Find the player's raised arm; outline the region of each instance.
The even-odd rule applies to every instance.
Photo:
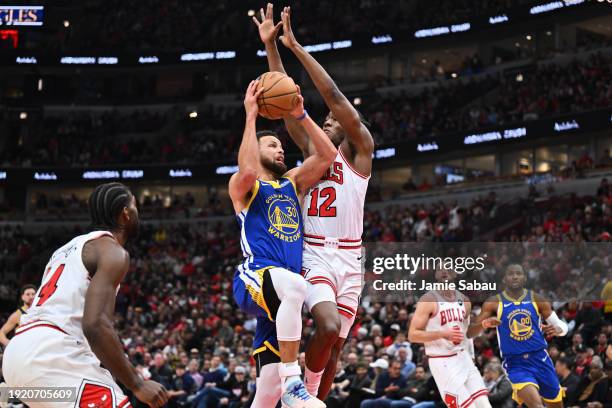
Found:
[[[256,135],[256,122],[258,111],[257,98],[263,91],[262,87],[258,92],[257,87],[258,81],[251,81],[247,89],[244,101],[246,115],[244,132],[238,155],[238,161],[239,171],[230,178],[229,187],[229,194],[231,198],[236,212],[242,211],[245,199],[256,181],[260,160],[258,143]]]
[[[9,340],[7,336],[13,329],[18,326],[19,322],[19,315],[17,311],[11,314],[10,316],[0,329],[0,344],[5,347],[9,344]]]
[[[408,338],[409,342],[414,343],[426,343],[444,338],[450,341],[460,343],[463,339],[463,335],[460,331],[452,330],[426,331],[426,327],[429,320],[436,312],[436,300],[429,294],[425,294],[417,303],[415,312],[410,323]]]
[[[374,149],[374,141],[369,131],[363,124],[358,112],[339,89],[333,80],[325,70],[297,41],[292,31],[290,16],[290,7],[285,7],[281,15],[283,26],[283,34],[281,38],[283,44],[293,52],[300,61],[336,119],[345,130],[351,146],[356,152],[355,163],[358,169],[367,174],[371,174],[371,156]]]
[[[295,109],[290,113],[293,117],[300,121],[303,127],[309,136],[314,149],[313,154],[305,160],[302,166],[293,169],[288,172],[287,176],[293,179],[296,185],[300,197],[304,195],[311,186],[318,182],[325,173],[337,155],[337,150],[330,140],[323,131],[309,116],[304,108],[302,95],[298,93],[299,102]]]
[[[543,324],[542,328],[546,336],[565,336],[568,331],[568,327],[567,323],[561,320],[553,309],[551,303],[538,294],[533,293],[533,298],[538,308],[540,314],[547,324]]]
[[[265,47],[270,72],[271,71],[278,71],[286,74],[276,42],[279,30],[282,26],[282,21],[275,25],[273,21],[273,5],[269,2],[264,13],[263,7],[260,11],[261,21],[255,16],[253,16],[253,22],[257,25],[260,37]],[[305,159],[311,154],[313,147],[306,132],[297,120],[290,116],[283,118],[286,127],[292,139],[301,150]]]
[[[104,237],[86,245],[91,249],[90,256],[84,257],[83,261],[93,275],[86,294],[83,319],[82,323],[83,331],[93,352],[103,365],[126,387],[131,390],[138,399],[154,407],[161,407],[167,402],[168,398],[167,392],[163,386],[152,381],[144,381],[130,363],[123,350],[122,344],[113,327],[113,318],[117,288],[129,267],[129,254],[111,238]]]
[[[477,337],[485,329],[496,327],[501,323],[497,316],[497,312],[499,299],[495,296],[493,296],[483,303],[479,314],[469,326],[467,332],[468,339],[469,338]]]

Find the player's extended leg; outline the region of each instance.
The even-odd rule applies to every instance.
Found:
[[[336,303],[329,301],[323,301],[315,305],[311,310],[315,324],[315,332],[309,341],[306,350],[306,371],[305,376],[307,391],[313,395],[324,395],[320,392],[318,392],[326,367],[329,367],[333,346],[337,342],[341,327],[340,319]],[[332,382],[336,369],[335,361],[331,372],[331,378]],[[317,285],[322,290],[332,290],[326,285]],[[330,391],[331,383],[327,387],[325,395]]]
[[[332,348],[329,360],[323,374],[319,388],[317,396],[319,399],[324,401],[327,397],[331,388],[336,372],[337,362],[342,352],[342,350],[346,340],[346,338],[338,337]]]
[[[535,385],[531,384],[526,384],[526,385],[517,391],[516,392],[517,397],[518,395],[519,400],[526,404],[528,408],[544,408],[544,405],[538,389]]]

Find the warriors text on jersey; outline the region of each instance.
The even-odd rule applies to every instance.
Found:
[[[436,291],[427,292],[436,299],[436,312],[428,321],[425,330],[426,332],[438,331],[458,327],[461,332],[465,335],[469,324],[469,317],[467,314],[466,301],[463,295],[459,291],[455,291],[455,296],[454,300],[450,301],[444,298]],[[425,343],[425,351],[428,356],[444,356],[459,352],[465,348],[464,344],[455,344],[445,339],[440,339]]]
[[[85,303],[85,297],[90,281],[90,275],[82,261],[82,249],[87,242],[105,235],[112,236],[111,232],[101,231],[96,231],[84,235],[78,236],[54,252],[46,266],[41,285],[28,312],[21,317],[19,330],[25,330],[41,322],[49,323],[57,327],[66,333],[86,341],[82,328],[82,320]]]
[[[505,292],[498,296],[499,301],[498,306],[498,317],[502,322],[497,328],[498,339],[501,353],[503,357],[511,355],[521,355],[525,353],[546,349],[547,345],[544,335],[541,328],[541,320],[537,306],[533,298],[533,292],[525,290],[522,296],[517,299],[510,298]]]

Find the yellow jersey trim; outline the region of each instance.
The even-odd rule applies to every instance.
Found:
[[[564,396],[565,396],[565,393],[562,387],[561,387],[558,394],[557,395],[554,399],[549,399],[542,397],[542,399],[546,402],[554,403],[556,402],[560,402],[562,401]]]
[[[265,351],[268,350],[270,351],[279,357],[280,357],[280,352],[270,343],[268,341],[264,341],[264,346],[260,347],[253,351],[252,355],[256,355],[257,354]]]
[[[498,293],[497,297],[498,299],[497,318],[499,320],[501,320],[503,312],[503,302],[500,295]]]
[[[262,291],[264,282],[263,275],[265,271],[274,267],[275,266],[266,266],[268,267],[261,268],[254,271],[258,278],[258,282],[261,289],[256,288],[250,285],[245,285],[247,290],[251,296],[254,302],[263,309],[266,313],[270,321],[274,322],[270,311]]]
[[[298,192],[297,187],[294,180],[290,177],[286,176],[284,177],[289,180],[293,186],[294,188],[294,192],[295,190],[296,195],[298,195]]]
[[[249,209],[259,190],[259,180],[256,180],[254,185],[251,191],[253,193],[252,194],[246,206],[243,211],[245,211]]]
[[[513,392],[512,395],[512,399],[516,401],[519,405],[523,404],[523,400],[519,398],[518,393],[521,390],[527,386],[531,385],[536,387],[539,393],[539,385],[535,383],[531,382],[524,382],[522,383],[511,383]]]
[[[534,293],[535,292],[531,291],[531,297],[533,306],[538,316],[541,317],[539,309],[535,300]]]
[[[508,300],[516,304],[517,304],[523,301],[523,299],[527,296],[528,292],[526,289],[523,289],[523,294],[517,299],[515,299],[508,295],[505,290],[502,293],[503,296]]]

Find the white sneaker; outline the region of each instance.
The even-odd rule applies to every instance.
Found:
[[[326,406],[323,402],[309,394],[306,390],[304,383],[300,380],[295,380],[287,385],[286,389],[281,398],[283,407],[290,408],[325,408]]]

